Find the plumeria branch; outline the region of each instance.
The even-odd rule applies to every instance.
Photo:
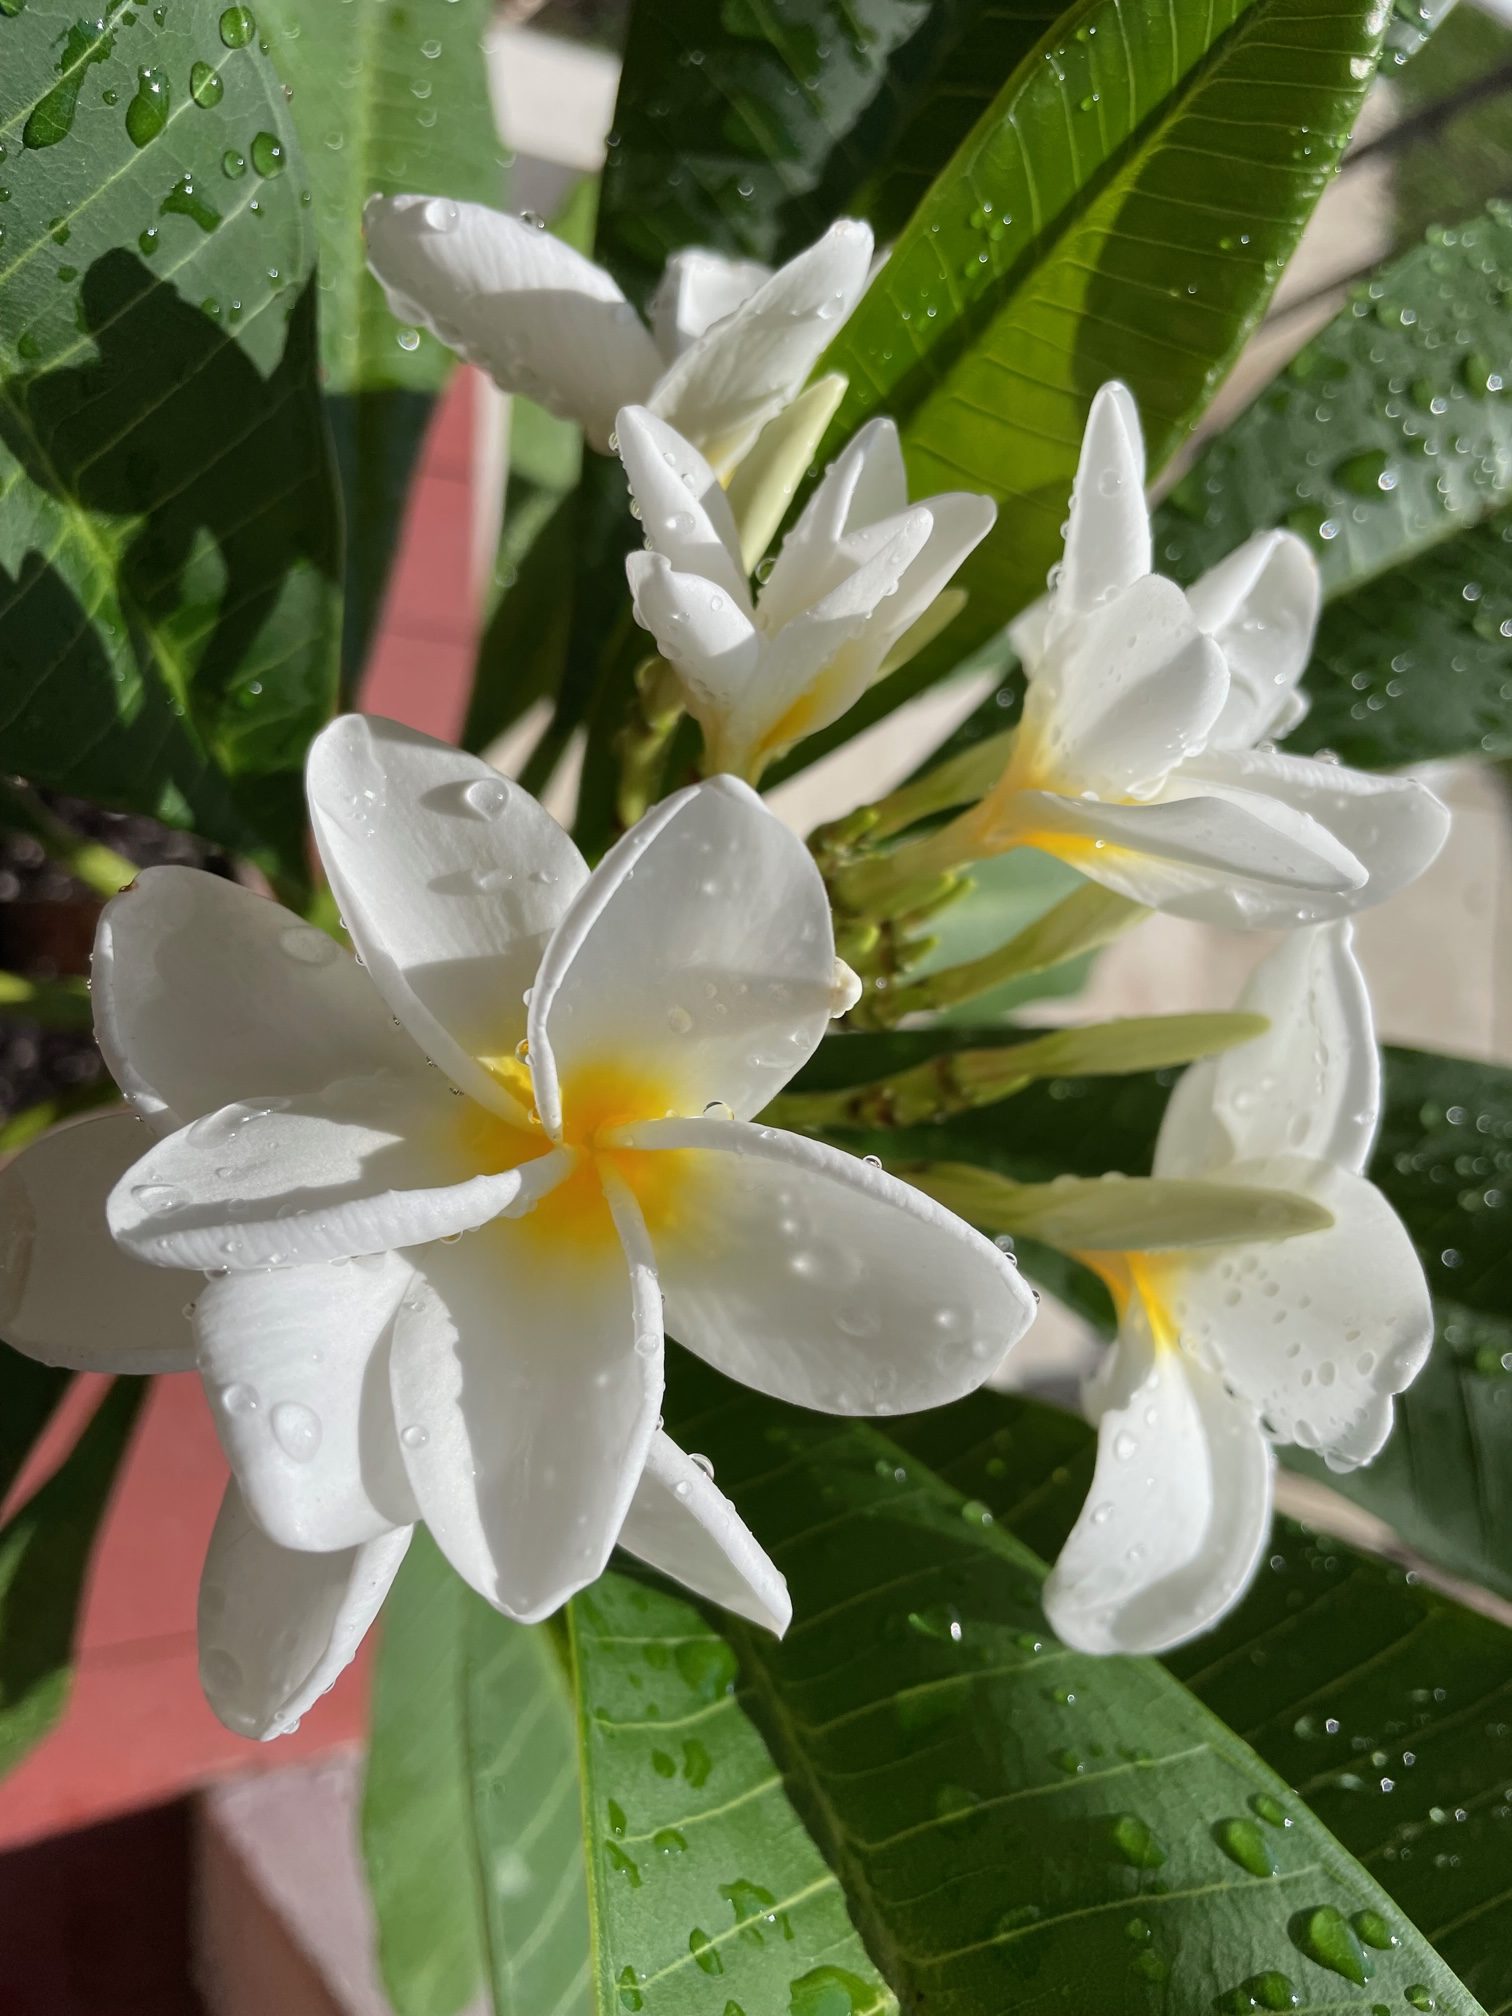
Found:
[[[943,1052],[923,1064],[865,1084],[829,1093],[799,1093],[780,1096],[765,1116],[774,1124],[804,1132],[926,1125],[1009,1098],[1037,1080],[1120,1074],[1168,1068],[1221,1052],[1264,1033],[1268,1025],[1263,1016],[1233,1012],[1123,1018],[1109,1022],[1057,1030],[1018,1043]]]
[[[899,984],[879,975],[848,1017],[853,1027],[869,1029],[893,1028],[909,1016],[955,1008],[1011,982],[1051,969],[1104,946],[1150,914],[1144,906],[1091,882],[1073,891],[999,947],[978,958]],[[924,947],[910,948],[915,965],[924,955]]]

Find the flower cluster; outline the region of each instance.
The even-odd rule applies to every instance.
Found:
[[[407,195],[368,205],[368,254],[394,309],[621,456],[646,542],[628,561],[630,599],[703,737],[702,779],[664,797],[592,868],[544,809],[482,761],[385,721],[338,718],[311,748],[306,779],[315,842],[356,953],[275,903],[207,872],[153,869],[105,909],[92,981],[99,1044],[130,1107],[47,1134],[1,1173],[0,1317],[16,1346],[54,1364],[132,1372],[198,1367],[233,1474],[204,1573],[200,1625],[204,1688],[231,1726],[262,1737],[287,1729],[352,1656],[421,1520],[466,1581],[510,1617],[542,1619],[601,1572],[616,1545],[779,1633],[790,1618],[785,1582],[707,1470],[661,1429],[665,1333],[748,1387],[812,1409],[874,1415],[949,1403],[994,1372],[1031,1320],[1034,1298],[997,1244],[877,1165],[761,1119],[861,988],[836,953],[829,893],[813,857],[749,788],[773,759],[842,715],[961,608],[951,577],[993,527],[993,502],[961,493],[910,501],[903,449],[885,418],[860,430],[816,483],[774,558],[765,552],[844,388],[811,372],[868,281],[871,233],[846,221],[777,272],[692,251],[672,259],[645,326],[609,276],[540,229],[478,207]],[[1017,845],[1049,851],[1133,902],[1224,925],[1289,928],[1245,998],[1269,1033],[1188,1070],[1165,1116],[1155,1174],[1307,1199],[1316,1230],[1233,1248],[1079,1249],[1115,1295],[1120,1335],[1087,1399],[1100,1435],[1094,1488],[1047,1588],[1048,1615],[1067,1642],[1099,1650],[1158,1650],[1206,1626],[1243,1592],[1268,1530],[1276,1440],[1359,1464],[1377,1452],[1432,1332],[1422,1273],[1403,1230],[1363,1174],[1380,1098],[1370,1009],[1342,919],[1420,874],[1442,843],[1447,815],[1422,785],[1277,752],[1265,739],[1294,725],[1320,596],[1315,562],[1295,538],[1262,534],[1187,591],[1153,573],[1139,421],[1128,393],[1109,385],[1094,400],[1054,587],[1013,629],[1028,694],[1007,758],[954,821],[863,865],[872,896]]]

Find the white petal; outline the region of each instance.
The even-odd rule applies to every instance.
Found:
[[[1277,1438],[1325,1453],[1337,1468],[1369,1462],[1391,1432],[1392,1395],[1406,1388],[1426,1360],[1434,1330],[1431,1304],[1421,1264],[1401,1223],[1376,1186],[1349,1171],[1282,1158],[1234,1165],[1230,1180],[1303,1191],[1333,1213],[1335,1223],[1326,1229],[1273,1243],[1191,1256],[1183,1262],[1171,1302],[1184,1334],[1255,1407]]]
[[[677,572],[661,553],[638,551],[627,556],[626,568],[636,620],[651,633],[658,650],[676,670],[691,712],[699,722],[711,749],[719,745],[725,724],[759,671],[763,644],[741,602],[700,575]]]
[[[456,1569],[496,1607],[525,1622],[547,1616],[603,1570],[627,1513],[654,1433],[662,1392],[662,1326],[656,1283],[632,1206],[611,1216],[606,1205],[588,1237],[555,1228],[544,1214],[494,1225],[459,1244],[416,1254],[417,1278],[397,1317],[390,1365],[394,1409],[410,1479],[426,1523]],[[615,1224],[636,1244],[631,1257],[615,1235]]]
[[[1438,855],[1448,834],[1451,815],[1434,793],[1415,779],[1367,772],[1313,758],[1257,749],[1207,752],[1187,767],[1193,789],[1221,792],[1309,818],[1358,858],[1368,878],[1363,887],[1341,896],[1308,904],[1305,921],[1321,922],[1385,900],[1421,875]]]
[[[669,363],[714,325],[733,314],[770,276],[770,268],[752,260],[733,260],[699,247],[674,252],[668,259],[650,306],[652,328],[661,357]]]
[[[847,534],[902,514],[907,508],[907,486],[896,428],[890,420],[877,419],[862,427],[826,471],[785,540],[758,599],[763,622],[768,631],[778,630],[846,578],[855,563],[845,544]]]
[[[1227,702],[1210,742],[1214,748],[1248,748],[1264,736],[1281,733],[1280,718],[1295,726],[1294,691],[1309,658],[1321,603],[1321,574],[1311,549],[1293,533],[1275,531],[1258,533],[1198,580],[1187,593],[1197,619],[1223,650],[1232,681]]]
[[[981,543],[995,523],[996,507],[990,499],[963,491],[936,495],[923,501],[932,521],[928,540],[901,577],[895,600],[886,608],[884,626],[888,651],[930,608],[972,551]]]
[[[1151,535],[1144,494],[1145,464],[1141,426],[1133,397],[1121,383],[1108,382],[1095,395],[1088,416],[1069,512],[1064,557],[1055,589],[1051,625],[1057,630],[1151,572]]]
[[[653,1437],[646,1466],[619,1537],[621,1547],[699,1595],[782,1636],[791,1620],[792,1606],[786,1582],[700,1461],[684,1453],[663,1431]]]
[[[1252,1409],[1225,1393],[1218,1379],[1174,1350],[1152,1352],[1141,1316],[1134,1314],[1122,1328],[1109,1376],[1100,1382],[1097,1461],[1087,1501],[1044,1589],[1045,1613],[1057,1636],[1076,1649],[1097,1653],[1156,1653],[1167,1649],[1207,1629],[1243,1596],[1269,1534],[1274,1460]]]
[[[1351,855],[1313,822],[1297,816],[1272,818],[1264,804],[1219,797],[1182,797],[1133,806],[1104,804],[1030,791],[1005,806],[1023,843],[1055,854],[1100,883],[1149,906],[1237,928],[1268,928],[1295,921],[1299,907],[1316,899],[1318,893],[1359,885],[1364,873]]]
[[[980,1385],[1029,1325],[1035,1304],[1009,1257],[933,1200],[857,1157],[779,1130],[727,1120],[655,1121],[625,1131],[626,1143],[679,1157],[674,1203],[665,1222],[652,1225],[669,1333],[726,1374],[762,1392],[828,1413],[889,1413],[943,1404]]]
[[[732,712],[728,732],[736,743],[771,757],[844,714],[872,683],[897,633],[890,616],[904,578],[927,544],[933,522],[930,510],[920,506],[889,526],[887,539],[872,552],[847,563],[849,571],[815,603],[791,619],[768,643],[758,679],[747,682]]]
[[[412,195],[370,198],[363,215],[368,261],[399,320],[420,324],[485,371],[506,391],[521,393],[582,426],[595,449],[606,452],[617,408],[646,398],[663,366],[656,345],[611,277],[550,233],[480,205]]]
[[[1153,1169],[1160,1176],[1201,1177],[1242,1159],[1292,1154],[1364,1171],[1380,1113],[1380,1069],[1368,993],[1350,942],[1351,926],[1346,922],[1292,932],[1259,964],[1237,1007],[1269,1018],[1268,1031],[1224,1054],[1192,1064],[1177,1084],[1163,1117]]]
[[[135,1373],[178,1371],[193,1366],[193,1339],[183,1311],[197,1283],[146,1265],[119,1249],[107,1229],[106,1201],[115,1184],[152,1143],[151,1132],[134,1114],[111,1112],[67,1122],[46,1132],[0,1169],[0,1332],[13,1347],[44,1363],[84,1370]]]
[[[817,1047],[830,1020],[835,955],[830,911],[820,875],[807,849],[745,786],[727,777],[675,793],[607,853],[548,948],[531,1002],[530,1051],[539,1111],[549,1132],[556,1134],[576,1076],[610,1068],[643,1084],[645,1115],[698,1114],[718,1100],[742,1118],[761,1110]]]
[[[215,1714],[234,1733],[262,1741],[290,1732],[349,1664],[381,1606],[410,1542],[411,1530],[405,1527],[352,1549],[320,1553],[291,1551],[269,1540],[251,1520],[233,1483],[228,1487],[213,1532],[200,1586],[198,1626],[201,1685]]]
[[[390,721],[346,715],[317,737],[307,764],[307,786],[317,843],[348,928],[378,988],[428,1056],[475,1098],[519,1119],[522,1108],[480,1059],[503,1059],[507,1076],[525,1029],[524,995],[533,983],[541,949],[587,875],[571,840],[533,798],[472,756]]]
[[[1140,580],[1056,634],[1028,689],[1018,742],[1036,783],[1072,795],[1091,793],[1112,797],[1135,795],[1157,787],[1176,766],[1203,746],[1224,705],[1229,678],[1220,648],[1201,633],[1182,590],[1158,575]]]
[[[764,422],[792,398],[861,295],[867,279],[873,242],[868,226],[842,219],[825,236],[774,274],[735,312],[690,345],[666,372],[648,403],[699,448],[722,476],[738,460]]]
[[[643,407],[622,408],[615,425],[619,452],[637,504],[648,544],[678,571],[702,577],[725,594],[748,616],[751,611],[746,573],[740,556],[739,536],[724,491],[703,457],[671,426]]]
[[[243,1270],[371,1254],[456,1234],[484,1223],[558,1175],[555,1159],[533,1160],[542,1142],[450,1096],[432,1073],[425,1082],[384,1077],[346,1080],[305,1101],[240,1101],[155,1144],[116,1185],[106,1206],[110,1229],[123,1247],[160,1267]]]
[[[97,930],[91,974],[97,1038],[112,1076],[139,1110],[164,1133],[251,1093],[294,1095],[312,1092],[356,1071],[406,1067],[414,1062],[412,1043],[393,1027],[387,1007],[367,975],[333,939],[280,906],[220,877],[193,868],[163,867],[146,869],[132,886],[106,905]]]
[[[417,1519],[397,1439],[389,1391],[388,1348],[390,1325],[410,1278],[410,1267],[394,1255],[374,1260],[228,1275],[203,1284],[194,1314],[200,1365],[218,1432],[251,1516],[270,1538],[285,1547],[320,1551],[347,1548]]]

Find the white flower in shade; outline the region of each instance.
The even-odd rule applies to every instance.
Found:
[[[911,506],[896,428],[886,419],[862,427],[820,482],[755,596],[751,594],[734,515],[712,467],[668,423],[642,407],[628,407],[617,418],[617,439],[650,549],[629,555],[627,570],[637,619],[655,638],[705,735],[705,769],[755,778],[770,759],[847,712],[879,674],[925,642],[935,610],[947,621],[959,600],[940,601],[942,589],[994,522],[993,502],[971,493],[948,493]]]
[[[867,284],[873,239],[866,225],[844,219],[777,271],[696,249],[672,255],[653,300],[649,330],[608,273],[544,229],[483,206],[412,195],[370,198],[364,213],[368,260],[398,318],[421,326],[489,373],[504,390],[526,395],[581,426],[593,448],[607,453],[617,410],[641,402],[673,422],[724,476],[752,443],[763,425],[793,399]]]
[[[1187,1070],[1173,1094],[1157,1141],[1155,1175],[1281,1189],[1307,1196],[1332,1215],[1332,1225],[1279,1241],[1175,1252],[1081,1255],[1108,1283],[1120,1313],[1119,1337],[1086,1395],[1098,1425],[1096,1468],[1087,1502],[1046,1587],[1046,1614],[1063,1640],[1088,1651],[1158,1652],[1207,1628],[1243,1595],[1267,1542],[1271,1513],[1275,1441],[1318,1451],[1339,1470],[1370,1462],[1390,1434],[1393,1399],[1421,1369],[1432,1339],[1432,1311],[1423,1271],[1403,1225],[1364,1173],[1378,1117],[1381,1085],[1368,998],[1343,922],[1293,934],[1258,969],[1240,1005],[1270,1019],[1265,1036]]]
[[[205,1567],[202,1678],[222,1718],[251,1734],[278,1734],[351,1657],[420,1518],[474,1587],[511,1616],[540,1618],[598,1575],[616,1541],[710,1597],[781,1631],[789,1614],[784,1583],[701,1467],[659,1432],[664,1326],[738,1381],[820,1410],[863,1413],[935,1405],[975,1386],[1032,1315],[1030,1294],[997,1250],[937,1204],[864,1162],[754,1121],[855,994],[809,854],[742,784],[720,779],[666,800],[589,874],[569,839],[540,807],[478,760],[389,723],[344,717],[313,745],[307,780],[317,842],[362,963],[273,903],[197,870],[153,869],[106,908],[96,945],[94,996],[101,1049],[136,1112],[91,1119],[46,1135],[0,1174],[0,1318],[12,1343],[50,1362],[121,1371],[200,1367],[235,1478]]]
[[[1277,751],[1261,738],[1287,733],[1306,709],[1297,686],[1310,651],[1321,596],[1316,562],[1302,541],[1282,531],[1258,534],[1186,591],[1151,571],[1151,529],[1144,497],[1144,453],[1137,412],[1126,388],[1110,383],[1093,400],[1072,500],[1063,559],[1050,596],[1030,610],[1013,631],[1029,683],[1008,769],[987,797],[959,823],[982,854],[1025,844],[1049,852],[1134,901],[1213,924],[1269,928],[1322,921],[1382,900],[1424,871],[1444,843],[1449,814],[1418,782]]]

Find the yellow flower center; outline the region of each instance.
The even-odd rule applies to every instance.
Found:
[[[1141,1251],[1127,1253],[1083,1252],[1074,1256],[1104,1281],[1112,1297],[1121,1323],[1134,1300],[1141,1304],[1157,1354],[1180,1349],[1182,1328],[1173,1308],[1182,1262],[1179,1255]]]

